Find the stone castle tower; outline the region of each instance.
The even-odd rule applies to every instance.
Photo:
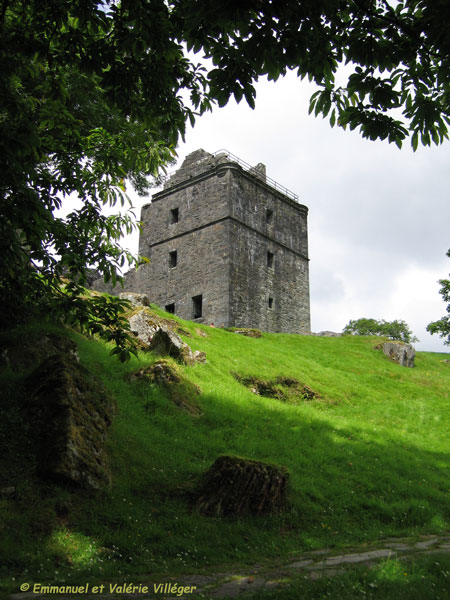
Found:
[[[219,326],[253,327],[272,332],[304,333],[310,331],[307,225],[307,208],[298,203],[296,196],[266,177],[264,164],[252,168],[224,150],[214,154],[198,150],[188,156],[179,170],[167,180],[163,190],[152,197],[152,202],[143,207],[141,217],[143,228],[140,238],[139,253],[149,258],[150,263],[127,275],[125,289],[147,294],[152,302],[181,317]]]

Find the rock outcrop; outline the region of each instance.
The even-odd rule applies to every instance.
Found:
[[[158,328],[154,335],[150,344],[149,349],[162,356],[169,356],[182,363],[191,366],[195,363],[194,355],[189,345],[183,342],[181,338],[174,332],[163,328]]]
[[[56,354],[61,354],[69,356],[74,360],[78,360],[78,356],[77,345],[73,341],[66,337],[55,334],[48,334],[46,335],[25,337],[21,335],[14,339],[11,339],[0,348],[0,366],[8,366],[12,371],[25,370],[34,368],[50,356]]]
[[[133,306],[149,306],[150,302],[148,296],[145,294],[130,292],[123,292],[118,295],[120,299],[129,301]]]
[[[383,353],[391,359],[403,366],[412,368],[414,366],[415,350],[412,345],[399,342],[385,342],[382,346]]]
[[[162,356],[169,356],[182,363],[191,366],[198,362],[206,362],[206,356],[204,352],[197,351],[194,353],[188,344],[183,341],[176,331],[181,331],[176,321],[160,317],[147,307],[143,308],[132,313],[128,318],[132,333],[150,350]]]
[[[27,406],[33,430],[39,441],[40,450],[39,463],[39,472],[44,477],[69,483],[89,489],[98,490],[109,484],[110,478],[104,450],[105,438],[114,413],[115,404],[101,383],[71,355],[55,354],[46,359],[29,377],[27,381],[29,396]]]
[[[335,332],[327,330],[323,331],[321,331],[317,333],[312,333],[311,335],[322,337],[341,337],[342,335],[342,333]]]
[[[161,387],[165,390],[167,397],[179,408],[186,411],[192,416],[199,416],[203,413],[197,404],[197,399],[200,394],[200,389],[181,374],[175,365],[169,360],[165,359],[161,359],[151,365],[140,370],[131,375],[132,379],[146,380]]]
[[[285,506],[287,484],[289,475],[285,468],[257,461],[231,456],[221,456],[214,463],[206,474],[199,488],[195,508],[202,514],[213,516],[236,516],[280,511]]]

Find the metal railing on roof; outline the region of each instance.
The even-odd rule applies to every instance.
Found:
[[[216,157],[221,154],[225,154],[231,161],[236,163],[240,166],[246,171],[251,173],[253,175],[260,178],[264,181],[269,185],[286,196],[292,199],[297,202],[299,201],[299,196],[287,188],[266,175],[258,172],[257,168],[247,163],[224,148],[219,150],[214,152],[212,155]]]

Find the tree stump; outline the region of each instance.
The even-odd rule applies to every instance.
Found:
[[[286,490],[289,474],[286,468],[251,460],[230,456],[220,456],[205,475],[197,496],[196,509],[202,514],[210,516],[236,516],[280,511],[285,503]]]

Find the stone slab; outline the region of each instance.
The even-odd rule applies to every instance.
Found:
[[[314,561],[311,559],[307,560],[305,560],[292,563],[286,566],[289,568],[303,568],[312,563]]]

